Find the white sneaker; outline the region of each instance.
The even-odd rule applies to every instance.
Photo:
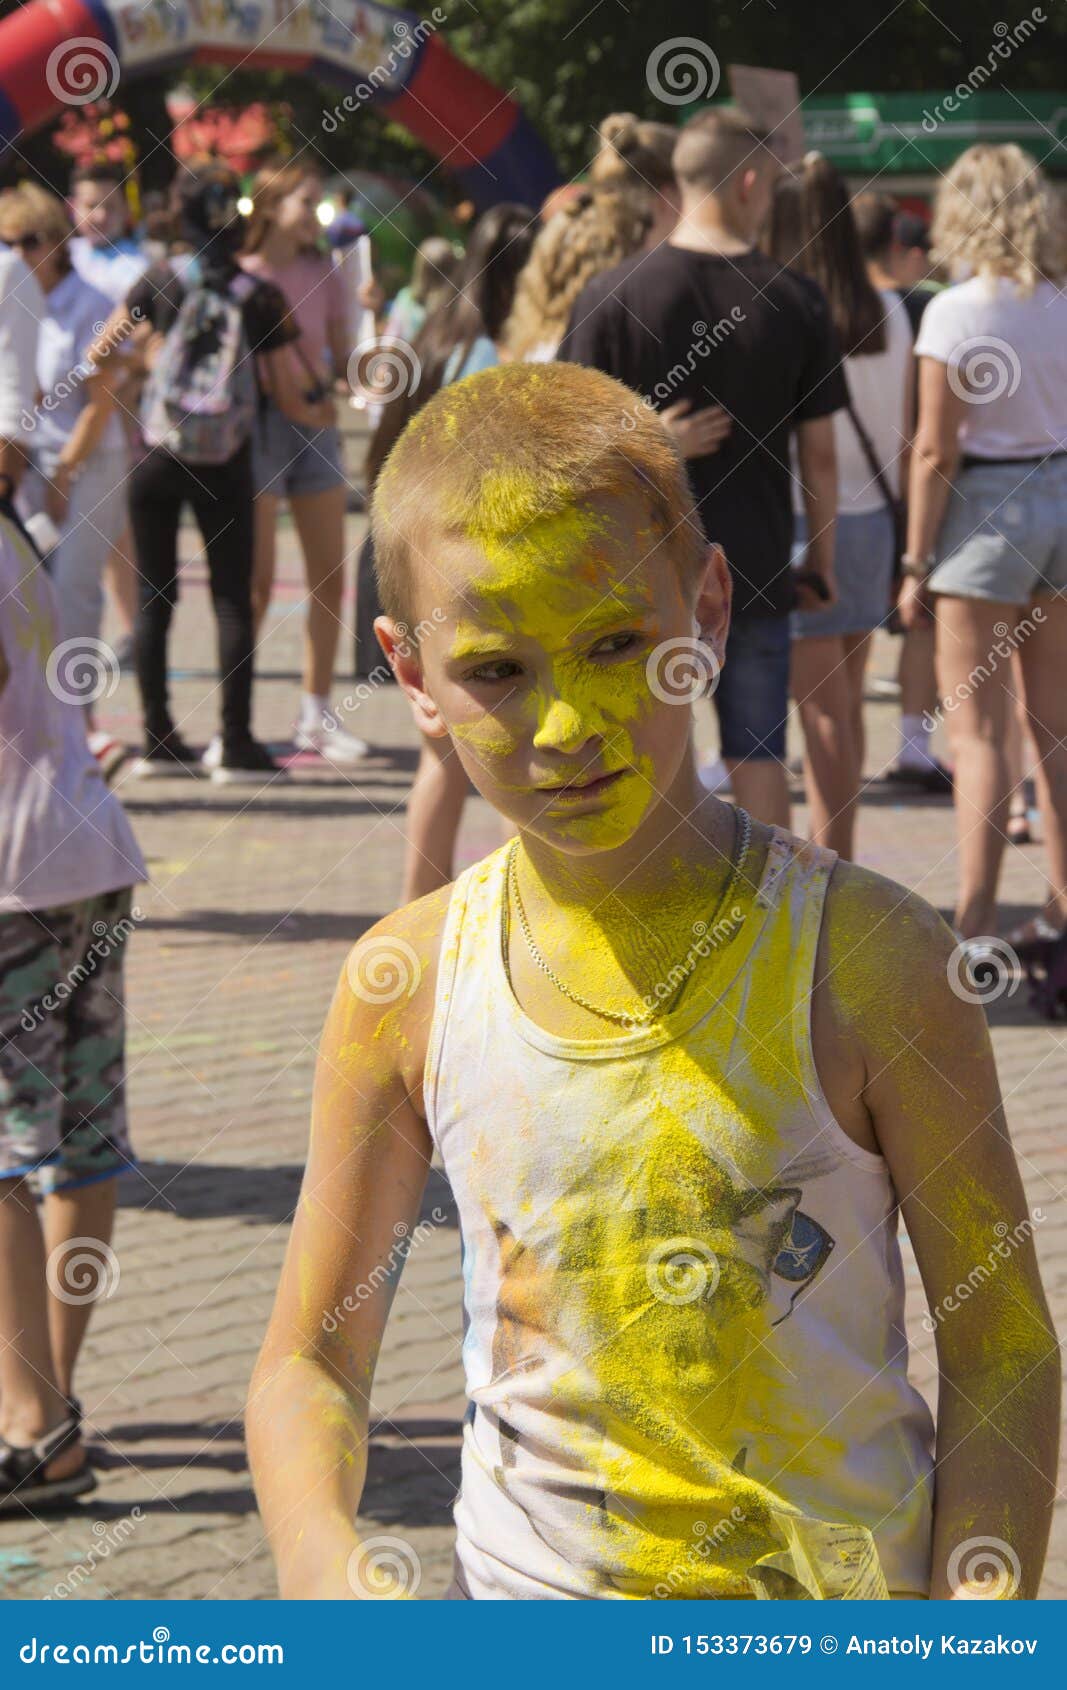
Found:
[[[221,734],[217,734],[212,737],[201,758],[202,767],[209,772],[216,770],[222,765],[223,743]]]
[[[129,754],[129,747],[105,731],[95,731],[88,734],[89,749],[99,765],[104,780],[108,783]]]
[[[294,733],[294,742],[298,749],[310,750],[339,765],[355,764],[363,760],[370,752],[370,744],[347,732],[333,719],[333,726],[327,726],[323,723],[316,723],[313,727],[299,722]]]
[[[730,774],[721,758],[717,758],[700,767],[697,772],[699,781],[709,793],[717,793],[730,790],[731,781]]]

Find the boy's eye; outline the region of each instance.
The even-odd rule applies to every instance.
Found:
[[[641,642],[641,636],[633,631],[624,631],[607,637],[593,648],[592,654],[594,657],[613,656],[625,653],[631,653]]]
[[[520,665],[513,659],[500,659],[480,666],[468,673],[467,681],[489,683],[512,679],[520,670]]]

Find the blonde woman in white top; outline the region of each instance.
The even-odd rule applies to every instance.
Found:
[[[967,279],[934,297],[924,315],[916,348],[919,365],[919,417],[910,485],[908,542],[900,607],[906,626],[934,611],[940,705],[954,752],[960,874],[955,923],[965,940],[982,939],[996,932],[996,895],[1012,784],[1007,748],[1008,716],[1021,689],[1038,760],[1037,783],[1049,853],[1049,892],[1042,911],[1008,938],[1021,957],[1067,927],[1067,617],[1067,295],[1067,243],[1061,206],[1034,159],[1017,147],[982,145],[963,153],[941,185],[932,226],[933,256]]]

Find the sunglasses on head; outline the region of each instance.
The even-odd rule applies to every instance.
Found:
[[[15,238],[9,243],[12,247],[27,251],[35,250],[43,244],[45,237],[38,233],[30,233],[20,237]]]

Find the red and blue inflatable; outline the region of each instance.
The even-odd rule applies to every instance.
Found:
[[[327,133],[357,119],[360,107],[373,103],[437,155],[481,209],[505,199],[537,206],[561,178],[547,147],[515,102],[448,50],[437,26],[445,17],[439,6],[427,17],[362,0],[312,0],[294,6],[291,0],[33,0],[0,23],[0,153],[68,107],[105,97],[121,99],[122,80],[196,61],[302,71],[345,91],[335,107],[322,112]]]

